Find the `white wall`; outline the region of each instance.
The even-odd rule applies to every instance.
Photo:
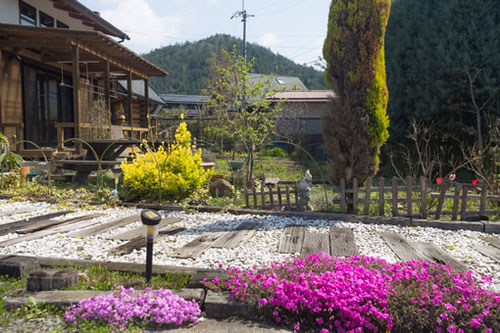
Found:
[[[0,23],[9,24],[19,24],[19,5],[18,0],[0,0]]]
[[[67,11],[60,10],[55,8],[52,1],[28,0],[23,1],[31,5],[37,9],[38,14],[40,10],[56,19],[67,25],[72,29],[81,30],[93,30],[93,28],[82,24],[80,20],[70,17]],[[39,24],[39,19],[37,16],[37,24]],[[18,1],[14,0],[16,3]],[[14,1],[10,0],[8,1]],[[5,0],[0,0],[1,1]]]

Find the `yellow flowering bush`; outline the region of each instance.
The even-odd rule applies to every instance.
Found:
[[[191,134],[187,129],[187,125],[183,121],[176,130],[175,141],[167,146],[161,146],[154,152],[148,152],[144,154],[136,154],[131,164],[122,163],[121,167],[123,174],[122,196],[128,200],[158,200],[160,188],[159,175],[161,169],[161,198],[172,201],[185,199],[191,194],[205,184],[212,174],[212,170],[205,170],[201,165],[201,148],[195,154],[192,149],[194,148],[191,143]]]

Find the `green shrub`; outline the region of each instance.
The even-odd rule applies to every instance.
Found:
[[[21,156],[17,154],[10,151],[10,145],[8,141],[7,137],[0,132],[0,171],[7,171],[21,167],[23,160]]]
[[[144,154],[136,154],[131,164],[123,163],[121,166],[123,173],[122,197],[128,200],[155,200],[159,198],[159,193],[161,190],[161,198],[169,200],[181,200],[186,198],[195,191],[207,182],[208,178],[212,175],[212,170],[205,170],[201,165],[201,149],[197,152],[193,154],[191,142],[191,134],[187,129],[187,124],[184,122],[179,125],[175,136],[176,140],[168,147],[160,146],[156,152],[148,152]],[[161,173],[161,188],[160,190],[159,176]]]
[[[280,157],[284,158],[288,157],[288,153],[286,152],[281,148],[275,147],[277,148],[267,149],[260,151],[260,153],[262,156],[275,157]]]

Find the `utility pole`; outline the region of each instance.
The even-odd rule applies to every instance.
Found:
[[[242,9],[241,11],[237,11],[231,18],[232,19],[237,17],[241,17],[242,18],[243,26],[243,40],[242,51],[245,65],[247,64],[247,60],[246,39],[246,23],[248,18],[250,17],[254,17],[256,15],[248,14],[247,15],[247,11],[245,9],[245,0],[242,0]],[[244,88],[243,87],[243,92],[241,109],[243,110],[246,109],[246,97],[244,92]],[[233,160],[235,159],[236,143],[236,135],[234,135],[233,144]]]
[[[241,11],[237,11],[231,18],[232,19],[236,17],[242,17],[243,27],[243,48],[242,46],[243,55],[245,62],[245,66],[247,62],[246,41],[246,26],[247,18],[256,16],[255,15],[249,14],[248,15],[245,9],[245,2],[246,1],[242,0],[242,9]]]

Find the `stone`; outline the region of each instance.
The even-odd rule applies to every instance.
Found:
[[[247,305],[242,302],[238,302],[233,299],[229,298],[229,293],[225,292],[226,293],[215,292],[207,289],[204,305],[204,310],[207,317],[212,318],[219,319],[223,319],[234,316],[238,316],[247,317],[251,315],[252,311]]]
[[[18,278],[38,270],[40,268],[40,264],[38,259],[32,257],[18,256],[6,256],[0,259],[0,275],[7,275],[10,277],[14,277]]]
[[[75,291],[71,290],[67,291],[52,291],[30,292],[26,292],[22,295],[15,297],[4,299],[4,305],[6,309],[10,309],[22,306],[27,303],[28,297],[34,297],[36,305],[43,301],[44,305],[60,307],[67,307],[70,305],[75,304],[84,299],[87,299],[92,297],[105,295],[113,293],[112,291]]]
[[[226,180],[224,179],[219,179],[209,184],[211,185],[208,187],[210,188],[210,192],[212,196],[216,196],[220,197],[225,196],[230,196],[234,193],[234,189],[233,185]]]
[[[44,291],[56,289],[60,289],[73,286],[78,283],[79,277],[78,271],[65,269],[61,270],[49,269],[45,269],[30,274],[27,280],[27,291]]]

